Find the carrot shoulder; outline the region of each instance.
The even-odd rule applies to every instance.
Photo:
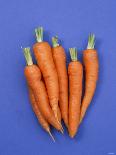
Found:
[[[43,76],[47,90],[48,96],[50,103],[51,106],[53,111],[56,118],[58,119],[57,113],[58,109],[59,92],[59,88],[57,72],[55,66],[52,55],[52,53],[50,45],[49,46],[48,42],[44,42],[43,39],[43,28],[39,27],[41,28],[39,28],[35,30],[36,32],[37,42],[38,43],[34,44],[33,48],[35,57],[37,61],[39,67],[43,75]]]
[[[94,48],[95,43],[94,39],[95,41],[95,37],[94,35],[90,35],[89,37],[87,49],[83,52],[83,60],[85,68],[85,92],[81,107],[81,112],[80,123],[81,123],[84,117],[89,105],[90,105],[92,99],[95,92],[98,76],[98,66],[99,68],[98,57],[97,52]]]
[[[70,50],[71,60],[72,60],[69,64],[68,68],[69,80],[69,133],[70,137],[74,137],[78,130],[80,117],[80,108],[81,104],[82,90],[82,83],[83,73],[83,69],[82,65],[77,59],[77,52],[75,48],[71,48]]]
[[[59,84],[59,103],[61,111],[62,117],[67,127],[68,127],[68,78],[66,66],[66,55],[64,49],[61,45],[58,44],[58,39],[57,37],[53,37],[52,40],[53,46],[52,50],[53,56],[54,61],[58,76]]]
[[[42,80],[41,79],[41,73],[39,69],[36,65],[33,64],[32,59],[30,54],[30,50],[29,48],[25,48],[24,51],[25,57],[27,62],[27,66],[26,66],[24,71],[25,75],[28,85],[32,90],[35,96],[36,102],[40,103],[38,105],[38,106],[42,114],[47,121],[56,128],[56,129],[61,130],[61,126],[55,118],[52,110],[51,109],[50,105],[49,104],[48,98],[45,86]]]

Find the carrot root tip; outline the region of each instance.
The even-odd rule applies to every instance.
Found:
[[[63,135],[64,133],[64,131],[61,127],[60,131]]]
[[[74,138],[74,135],[70,135],[70,134],[68,135],[72,138]]]
[[[63,134],[64,132],[64,130],[62,125],[61,123],[61,128]]]
[[[50,136],[53,141],[54,143],[55,141],[55,139],[50,131],[50,129],[48,132]]]
[[[60,130],[63,135],[64,131],[63,127],[61,123],[58,119],[58,117],[56,117],[57,121],[61,128]]]

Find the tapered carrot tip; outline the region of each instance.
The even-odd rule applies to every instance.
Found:
[[[58,121],[60,120],[57,120],[61,128],[60,131],[63,135],[64,131],[62,124]]]
[[[62,124],[61,127],[62,131],[64,134],[64,130]]]
[[[81,111],[80,118],[80,123],[81,123],[83,119],[86,112],[86,109],[82,109]]]
[[[74,135],[69,134],[70,137],[73,138],[74,138]]]
[[[64,132],[64,130],[62,124],[61,125],[62,135]]]
[[[62,127],[60,130],[60,131],[63,135],[64,133],[64,131]]]
[[[81,124],[83,117],[81,117],[80,120],[80,124]]]
[[[56,119],[62,130],[63,133],[64,131],[64,130],[61,123],[58,118],[58,115],[56,114],[54,114]]]
[[[63,135],[64,131],[62,124],[60,123],[62,122],[59,122],[58,118],[57,121],[61,128],[60,130]]]
[[[51,132],[50,133],[50,129],[48,132],[50,136],[53,141],[54,143],[55,141],[55,140]]]

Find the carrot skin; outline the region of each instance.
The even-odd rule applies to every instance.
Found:
[[[32,90],[29,88],[29,97],[31,102],[32,108],[40,124],[47,132],[51,130],[50,129],[48,122],[46,121],[38,107],[38,103],[36,102],[35,97]]]
[[[58,130],[61,130],[61,126],[60,125],[56,120],[54,116],[53,111],[52,111],[50,106],[49,105],[48,97],[47,94],[45,86],[42,80],[41,79],[41,73],[39,69],[36,65],[29,65],[31,66],[26,66],[24,71],[27,81],[27,82],[29,86],[32,90],[35,96],[36,101],[39,103],[38,106],[42,114],[46,120]]]
[[[84,51],[83,54],[83,60],[85,68],[85,81],[86,79],[85,86],[85,92],[81,107],[81,111],[80,122],[81,123],[84,117],[89,105],[90,105],[92,99],[95,92],[97,82],[98,78],[98,70],[99,66],[98,59],[97,51],[93,49],[88,49]]]
[[[55,117],[57,117],[58,105],[59,95],[59,91],[58,78],[54,62],[53,61],[52,53],[50,45],[46,42],[39,42],[37,43],[33,46],[34,54],[40,69],[43,75],[43,77],[45,81],[46,86],[49,99],[50,103],[50,104],[55,115]]]
[[[58,121],[61,123],[62,118],[61,113],[59,106],[58,107],[57,115],[58,117]]]
[[[34,94],[32,90],[28,87],[29,91],[29,96],[32,107],[33,110],[38,120],[38,121],[43,128],[50,136],[55,143],[55,140],[52,134],[51,135],[50,126],[49,124],[43,116],[41,112],[38,107],[38,102],[36,102]]]
[[[80,118],[80,108],[81,104],[82,90],[82,83],[83,73],[83,69],[82,64],[78,61],[73,61],[72,63],[71,61],[68,67],[69,81],[69,129],[68,127],[70,137],[73,138],[76,134],[78,130]]]
[[[53,47],[52,49],[53,57],[56,69],[58,74],[59,86],[59,104],[61,111],[62,117],[64,121],[66,126],[68,127],[68,78],[66,66],[66,57],[64,49],[62,46],[56,46],[58,47]]]

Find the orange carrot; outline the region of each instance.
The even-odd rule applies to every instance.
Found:
[[[59,92],[58,78],[57,73],[54,62],[53,61],[52,53],[50,45],[49,46],[48,42],[44,42],[43,39],[43,29],[42,27],[35,29],[37,39],[37,43],[33,45],[34,54],[40,69],[43,75],[43,79],[44,78],[47,90],[48,96],[50,103],[51,106],[53,111],[56,118],[58,119],[57,113],[58,109]]]
[[[62,119],[61,112],[58,104],[57,114],[58,118],[58,121],[60,124]],[[42,80],[45,84],[44,78],[42,76]],[[63,128],[62,127],[62,129],[63,129]]]
[[[89,106],[95,92],[97,80],[98,78],[98,70],[99,66],[98,59],[97,51],[94,49],[95,41],[95,37],[92,33],[89,37],[87,49],[83,52],[83,58],[85,69],[85,92],[81,107],[81,111],[80,122],[81,123],[87,110],[88,106]]]
[[[36,102],[35,97],[33,92],[29,87],[29,95],[32,107],[33,110],[38,120],[38,121],[45,131],[48,132],[48,133],[54,142],[55,142],[55,140],[51,133],[49,124],[43,116],[41,112],[38,107],[38,104],[40,103]]]
[[[61,111],[62,117],[64,121],[66,126],[68,127],[68,78],[66,66],[66,55],[64,49],[61,45],[58,44],[58,39],[57,37],[53,37],[52,39],[53,47],[52,49],[53,57],[56,69],[58,74],[59,86],[59,103]]]
[[[58,115],[58,120],[61,124],[62,115],[61,117],[61,112],[59,106],[58,105],[57,117]]]
[[[28,85],[32,90],[35,96],[36,102],[40,103],[38,105],[38,106],[42,114],[46,120],[58,130],[62,131],[61,125],[60,125],[56,119],[55,120],[54,114],[50,107],[48,98],[45,86],[42,80],[41,79],[41,73],[39,69],[36,65],[33,64],[32,59],[30,52],[30,48],[24,48],[24,54],[27,62],[27,66],[26,66],[24,71],[25,75]]]
[[[82,90],[82,83],[83,73],[83,69],[82,65],[77,59],[77,52],[75,48],[71,48],[70,50],[71,60],[72,60],[69,64],[68,68],[69,80],[69,129],[68,127],[69,131],[69,134],[71,138],[73,138],[78,130],[80,117],[80,108],[81,104]]]

